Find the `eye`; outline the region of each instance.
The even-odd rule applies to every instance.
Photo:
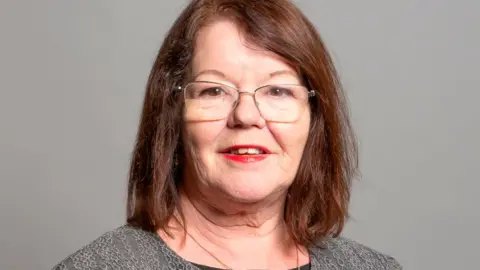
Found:
[[[221,88],[217,87],[212,87],[210,88],[204,89],[200,92],[198,96],[220,96],[225,95],[226,92]]]
[[[268,95],[275,97],[292,96],[293,94],[292,90],[288,89],[288,88],[276,86],[273,86],[268,89]]]

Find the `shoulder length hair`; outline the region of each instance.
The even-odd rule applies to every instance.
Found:
[[[311,125],[307,142],[296,178],[290,187],[285,209],[285,221],[293,238],[298,244],[309,246],[328,236],[336,237],[340,234],[348,217],[348,207],[351,183],[358,167],[356,143],[349,120],[345,97],[331,58],[320,36],[313,25],[294,4],[287,0],[192,0],[182,12],[169,31],[157,56],[148,79],[139,128],[131,162],[128,190],[127,223],[149,231],[167,230],[168,223],[175,211],[180,211],[178,187],[181,183],[182,166],[175,166],[174,156],[178,153],[183,153],[181,142],[182,112],[183,102],[174,89],[188,80],[196,37],[199,29],[219,19],[230,19],[239,26],[248,42],[275,53],[298,69],[307,87],[316,90],[316,94],[310,102]]]

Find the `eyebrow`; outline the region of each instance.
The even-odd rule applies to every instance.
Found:
[[[223,78],[227,78],[227,76],[223,73],[220,71],[212,69],[206,69],[208,70],[203,70],[198,73],[194,76],[194,80],[196,80],[200,75],[207,74],[215,75]]]
[[[289,70],[278,70],[280,71],[276,71],[269,74],[270,76],[270,78],[277,76],[288,75],[290,75],[296,78],[298,78],[298,74],[296,72]]]
[[[228,79],[228,76],[222,72],[218,70],[212,69],[206,69],[208,70],[203,70],[198,73],[194,76],[194,80],[196,80],[200,75],[209,74],[221,77],[221,78]],[[290,75],[296,78],[298,78],[298,74],[296,72],[289,70],[277,70],[279,71],[275,71],[269,74],[268,77],[271,78],[284,75]]]

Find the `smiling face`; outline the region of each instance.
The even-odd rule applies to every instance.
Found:
[[[239,94],[237,106],[224,118],[206,121],[201,119],[201,111],[195,111],[186,103],[184,114],[185,123],[183,137],[186,152],[185,175],[185,182],[204,194],[222,194],[233,200],[240,202],[259,202],[275,194],[285,194],[296,174],[308,135],[311,114],[305,101],[304,109],[294,122],[283,123],[268,121],[262,115],[255,103],[252,94]],[[270,52],[246,44],[241,33],[234,23],[224,20],[220,20],[202,29],[199,33],[192,65],[192,81],[207,81],[220,83],[245,92],[253,93],[260,86],[276,84],[301,84],[300,75],[278,56]],[[192,122],[192,115],[197,120]]]

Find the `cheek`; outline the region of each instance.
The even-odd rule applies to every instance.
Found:
[[[270,123],[269,128],[272,134],[280,145],[284,150],[290,152],[290,151],[297,152],[303,152],[304,147],[308,137],[310,125],[310,113],[308,112],[298,121],[294,123]]]
[[[304,126],[306,127],[291,124],[272,123],[269,127],[272,134],[275,138],[278,144],[279,144],[283,151],[287,152],[287,154],[292,155],[295,153],[302,153],[308,136],[308,126]]]
[[[184,130],[185,130],[184,143],[190,149],[185,149],[188,151],[194,152],[193,154],[199,155],[201,156],[206,154],[207,150],[215,149],[218,136],[225,127],[225,121],[214,121],[212,122],[206,122],[186,123]]]
[[[271,133],[281,148],[284,154],[279,158],[280,166],[286,169],[292,165],[296,167],[299,163],[303,153],[308,136],[309,132],[310,123],[310,119],[309,117],[295,123],[291,123],[287,124],[283,123],[270,123],[269,128]]]

